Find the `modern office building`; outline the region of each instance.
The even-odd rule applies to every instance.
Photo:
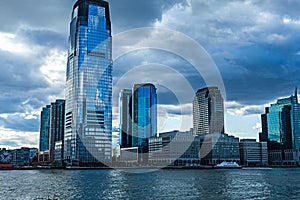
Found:
[[[240,152],[240,164],[246,166],[264,166],[268,164],[268,156],[267,143],[265,142],[258,142],[254,139],[242,139],[239,144]]]
[[[157,135],[157,98],[156,87],[152,84],[148,83],[146,84],[135,84],[133,89],[132,112],[132,117],[133,121],[132,128],[132,147],[146,147],[148,150],[148,138],[152,137]]]
[[[120,93],[119,105],[120,109],[120,139],[121,155],[121,159],[123,162],[125,157],[130,157],[129,154],[137,150],[137,154],[132,155],[131,158],[137,157],[138,162],[147,162],[148,158],[148,139],[157,135],[157,98],[156,87],[152,84],[147,83],[143,84],[135,84],[132,90],[127,89],[123,89]]]
[[[64,137],[65,117],[65,100],[56,100],[56,102],[52,103],[51,102],[50,115],[50,131],[49,144],[50,156],[50,160],[53,161],[54,159],[54,157],[55,143],[59,141],[63,141]]]
[[[199,137],[194,135],[190,132],[170,131],[172,132],[159,133],[159,137],[155,137],[149,138],[149,161],[152,165],[161,166],[198,166],[200,163],[200,142]]]
[[[36,156],[36,154],[38,150],[36,148],[32,148],[22,147],[23,148],[13,150],[12,153],[12,158],[13,156],[12,162],[14,167],[16,167],[29,166],[31,163],[31,159]]]
[[[120,93],[119,99],[120,115],[119,113],[120,121],[120,147],[123,148],[132,147],[132,90],[127,89],[123,89]]]
[[[68,165],[93,166],[111,162],[112,128],[112,47],[111,26],[109,6],[108,2],[101,0],[78,0],[75,4],[73,8],[70,26],[69,46],[68,59],[66,74],[66,119],[65,130],[64,157]]]
[[[239,138],[223,133],[213,133],[215,134],[210,134],[200,135],[200,141],[201,149],[200,147],[201,163],[203,165],[216,165],[224,161],[233,161],[239,163],[240,163],[239,141]]]
[[[194,134],[200,135],[201,134],[224,133],[224,106],[223,99],[221,95],[220,90],[216,87],[206,87],[208,88],[199,89],[196,93],[193,103],[193,126]]]
[[[45,151],[49,152],[49,162],[53,162],[54,161],[54,157],[55,143],[59,141],[63,141],[64,137],[65,119],[65,101],[63,100],[55,100],[57,101],[50,104],[52,105],[46,105],[48,106],[44,107],[41,113],[40,135],[40,142],[39,144],[40,148],[39,152],[45,152]],[[63,153],[62,151],[61,154]]]
[[[268,150],[295,149],[300,149],[300,104],[298,103],[297,92],[296,88],[295,94],[288,98],[279,99],[276,104],[271,104],[271,106],[266,108],[265,114],[262,114],[261,118],[262,122],[262,132],[260,136],[261,141],[268,142]]]
[[[43,108],[41,112],[40,125],[40,134],[39,145],[39,149],[40,151],[44,151],[49,150],[49,146],[50,128],[50,113],[51,107],[52,106],[48,105],[47,106]]]

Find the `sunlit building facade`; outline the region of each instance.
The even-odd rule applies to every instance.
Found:
[[[65,130],[64,157],[67,165],[95,166],[95,163],[102,163],[111,162],[112,128],[112,44],[110,14],[108,2],[100,0],[79,0],[74,4],[70,26],[69,47],[66,80],[66,121]]]
[[[208,88],[199,89],[196,93],[193,103],[193,126],[194,134],[200,135],[201,134],[224,133],[224,105],[222,96],[219,89],[216,87],[206,87]]]

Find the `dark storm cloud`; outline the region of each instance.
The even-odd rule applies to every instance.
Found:
[[[185,5],[187,0],[150,0],[152,1],[144,0],[110,0],[112,17],[114,30],[117,32],[123,31],[127,29],[133,28],[144,27],[149,26],[157,20],[160,21],[164,10],[166,10],[176,4],[181,4]]]
[[[32,45],[37,45],[45,47],[48,47],[52,49],[54,48],[58,48],[62,50],[66,50],[67,48],[67,43],[68,45],[67,39],[64,35],[54,31],[45,29],[19,29],[16,34],[17,35],[25,42]]]
[[[0,0],[0,11],[1,15],[0,20],[1,25],[0,30],[6,32],[13,32],[20,27],[34,27],[50,29],[66,34],[68,33],[68,23],[70,18],[70,14],[72,6],[75,1],[71,0],[50,0],[52,1],[44,0],[28,0],[24,1],[16,0]]]
[[[34,116],[38,119],[26,119],[23,117],[19,115],[11,115],[6,118],[4,118],[0,117],[0,126],[5,128],[10,129],[17,131],[36,132],[40,131],[39,130],[39,120],[37,117],[39,116]]]
[[[189,9],[191,9],[191,14],[186,14],[188,10],[182,12],[179,10],[172,11],[167,14],[161,25],[180,30],[190,35],[198,41],[212,56],[222,74],[226,89],[228,101],[237,101],[244,105],[255,105],[264,104],[275,101],[278,97],[288,96],[292,94],[295,86],[300,86],[300,47],[299,49],[300,16],[299,12],[300,6],[300,1],[200,1],[192,0]],[[186,23],[176,23],[176,16]],[[192,28],[193,23],[198,25]]]
[[[28,0],[24,1],[16,0],[2,0],[0,3],[0,12],[3,17],[0,18],[1,25],[0,30],[6,32],[12,32],[21,26],[36,27],[50,29],[62,33],[66,36],[68,32],[68,26],[73,5],[77,1],[73,0],[53,0],[49,1],[45,0]],[[161,19],[164,10],[166,10],[176,4],[186,4],[186,0],[153,0],[149,1],[141,0],[110,0],[111,17],[113,21],[113,27],[116,32],[123,31],[130,28],[149,26],[154,22]]]

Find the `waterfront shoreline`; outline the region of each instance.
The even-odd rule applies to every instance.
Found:
[[[205,166],[191,167],[185,166],[179,167],[175,166],[173,167],[167,166],[169,167],[160,166],[154,167],[156,166],[150,166],[148,167],[98,167],[100,168],[94,167],[73,167],[69,168],[65,167],[55,167],[45,168],[37,167],[27,168],[29,167],[21,168],[1,168],[0,171],[12,171],[25,170],[23,171],[32,170],[64,170],[68,171],[77,170],[128,170],[210,170],[225,169],[227,168],[217,168],[213,166]],[[242,168],[236,168],[239,169],[264,169],[291,168],[300,168],[300,166],[242,166]],[[227,169],[232,169],[233,168],[229,168]]]

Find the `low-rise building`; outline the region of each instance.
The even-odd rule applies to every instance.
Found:
[[[267,143],[265,142],[258,142],[254,139],[242,139],[239,144],[240,152],[240,163],[241,165],[250,166],[264,166],[268,164],[268,156]]]
[[[13,158],[12,162],[15,167],[28,166],[31,164],[31,159],[36,156],[37,149],[35,148],[31,148],[23,147],[20,149],[16,149],[12,151],[12,154]]]
[[[64,162],[63,161],[63,141],[57,141],[55,142],[54,153],[54,161],[55,165],[60,166],[62,166]]]
[[[268,153],[268,161],[269,165],[288,166],[295,166],[299,165],[300,155],[300,151],[296,149],[283,149],[281,150],[269,150]]]
[[[239,138],[223,133],[213,133],[215,134],[210,134],[200,135],[200,140],[201,148],[200,146],[201,164],[204,165],[216,165],[224,161],[231,161],[235,162],[240,163],[239,142]]]
[[[192,132],[188,132],[170,131],[172,132],[159,133],[159,137],[155,137],[149,138],[149,163],[154,165],[158,165],[169,166],[167,165],[176,166],[194,166],[200,164],[200,144],[199,137],[192,134]]]

